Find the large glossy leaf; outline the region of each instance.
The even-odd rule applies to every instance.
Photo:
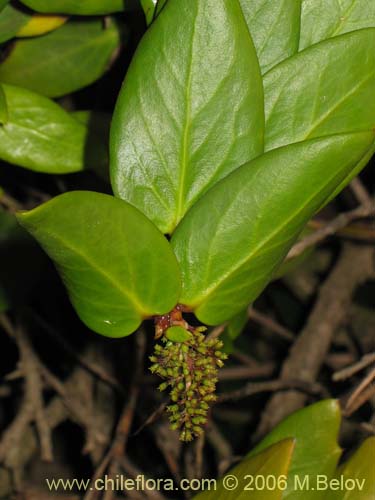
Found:
[[[263,152],[263,98],[260,72],[254,48],[238,1],[228,0],[169,0],[142,40],[129,68],[116,108],[111,131],[111,177],[115,194],[138,207],[165,233],[171,233],[191,205],[213,184],[243,163]]]
[[[11,84],[22,86],[39,93],[51,97],[56,97],[73,92],[93,82],[101,76],[108,67],[110,59],[120,42],[118,29],[113,22],[105,29],[101,20],[79,21],[73,20],[56,30],[44,36],[23,40],[16,41],[9,55],[0,66],[0,81]]]
[[[307,500],[321,498],[317,496],[316,485],[316,479],[318,475],[331,478],[334,472],[341,453],[337,440],[341,417],[338,401],[333,400],[324,400],[292,414],[273,429],[249,455],[252,456],[267,448],[271,445],[287,438],[295,438],[296,444],[288,475],[288,486],[281,498],[291,500]],[[310,488],[306,490],[306,478],[308,478]],[[305,487],[300,486],[305,483]]]
[[[372,132],[346,135],[338,135],[295,144],[272,151],[239,168],[211,189],[187,214],[172,237],[172,244],[181,266],[183,281],[182,303],[192,308],[199,319],[208,324],[218,324],[229,319],[255,299],[267,284],[305,224],[370,147],[374,136]]]
[[[302,5],[301,23],[300,50],[320,41],[326,39],[348,32],[369,27],[375,27],[375,1],[369,0],[303,0]]]
[[[70,192],[59,196],[30,212],[19,214],[19,221],[39,242],[54,262],[68,290],[72,303],[83,322],[96,332],[112,337],[121,337],[132,333],[140,324],[143,319],[153,315],[166,313],[174,307],[178,301],[180,289],[180,279],[178,265],[167,240],[143,214],[127,203],[111,196],[92,192]]]
[[[22,26],[23,26],[28,22],[32,15],[17,7],[14,4],[10,3],[0,10],[0,44],[14,37]]]
[[[8,120],[0,129],[0,159],[35,171],[56,174],[76,172],[84,169],[86,165],[93,167],[106,160],[106,154],[105,147],[98,147],[93,150],[86,150],[86,142],[88,135],[88,128],[80,123],[61,107],[49,99],[22,88],[3,84],[2,85],[6,98],[8,113]]]
[[[281,61],[293,55],[298,51],[300,31],[300,22],[301,0],[256,0],[239,0],[252,37],[256,48],[262,72],[263,74]]]
[[[47,13],[73,14],[78,15],[101,15],[124,10],[125,4],[129,3],[129,0],[21,0],[23,4],[38,12]]]
[[[0,312],[6,311],[9,307],[23,303],[39,279],[44,260],[42,252],[38,247],[35,241],[24,229],[20,227],[14,215],[12,215],[0,209]]]
[[[216,488],[202,492],[193,499],[198,500],[245,500],[249,499],[254,500],[281,500],[283,491],[285,488],[285,477],[288,471],[295,445],[294,439],[286,439],[276,444],[274,444],[254,456],[244,459],[241,463],[231,470],[218,483]]]
[[[348,461],[339,468],[334,479],[335,482],[331,484],[327,495],[323,496],[324,500],[371,500],[375,498],[375,437],[371,437],[367,439]],[[322,487],[325,488],[324,477]],[[332,484],[336,490],[332,489]]]
[[[370,28],[336,37],[313,46],[280,64],[265,75],[264,82],[266,118],[266,150],[306,139],[332,134],[373,129],[375,124],[375,29]]]

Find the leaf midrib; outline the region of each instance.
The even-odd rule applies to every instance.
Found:
[[[193,24],[191,40],[191,45],[188,71],[185,98],[186,105],[185,120],[183,130],[180,167],[179,171],[178,194],[175,221],[173,226],[175,227],[181,219],[184,214],[184,206],[185,182],[188,164],[188,143],[190,135],[191,115],[191,92],[193,73],[193,65],[194,43],[197,17],[198,17],[199,4],[198,2]]]

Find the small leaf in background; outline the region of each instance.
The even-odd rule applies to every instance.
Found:
[[[8,56],[0,66],[0,81],[14,85],[22,86],[49,97],[58,97],[75,91],[90,84],[99,78],[108,68],[110,60],[114,52],[120,44],[120,37],[118,27],[112,22],[108,27],[104,27],[101,20],[77,21],[73,20],[56,30],[44,36],[23,40],[16,41]]]
[[[241,461],[239,465],[232,469],[219,481],[215,490],[205,491],[197,495],[193,500],[245,500],[249,499],[254,500],[281,500],[283,491],[286,487],[286,482],[285,478],[288,472],[295,444],[295,439],[286,439],[278,443],[272,445],[255,455]]]
[[[165,233],[171,233],[186,212],[208,188],[240,165],[263,152],[263,93],[260,73],[255,51],[238,2],[223,0],[169,0],[143,38],[131,63],[118,99],[111,129],[111,179],[115,194],[133,204],[142,211]]]
[[[12,3],[9,3],[3,7],[0,11],[0,43],[6,42],[16,36],[17,32],[31,19],[32,14],[23,9],[19,8]]]
[[[324,494],[324,500],[371,500],[375,499],[375,437],[370,437],[364,441],[360,447],[346,463],[339,467],[335,476],[335,483],[336,491],[330,490],[326,497]],[[343,480],[345,485],[344,489],[340,488]]]
[[[0,85],[0,126],[6,123],[8,119],[8,112],[6,99],[4,91],[1,84]]]
[[[51,100],[23,88],[6,85],[2,85],[6,98],[8,113],[8,120],[0,129],[0,159],[35,171],[54,174],[64,174],[80,171],[87,167],[94,168],[95,165],[100,165],[106,161],[107,153],[104,145],[93,150],[86,151],[86,145],[88,134],[88,128],[79,122],[61,107]]]
[[[256,49],[261,69],[263,74],[281,61],[295,54],[298,50],[300,30],[300,22],[301,0],[280,0],[276,2],[273,0],[239,0]]]
[[[375,29],[366,29],[333,38],[313,46],[283,62],[266,74],[264,78],[266,121],[266,150],[315,137],[356,131],[373,130],[375,123]]]
[[[296,439],[296,445],[289,470],[288,481],[288,487],[281,498],[291,500],[307,500],[319,498],[315,489],[317,475],[323,475],[331,478],[334,472],[341,453],[337,440],[341,418],[340,410],[338,402],[334,400],[324,400],[296,412],[285,419],[273,429],[249,455],[254,455],[283,439],[292,438]],[[312,489],[308,490],[297,486],[303,482],[307,476]]]
[[[184,328],[180,326],[172,326],[166,330],[166,336],[168,340],[179,343],[184,342],[190,339],[192,335],[191,333],[190,333]]]
[[[45,34],[54,30],[58,28],[67,21],[68,17],[64,16],[33,15],[27,23],[17,32],[16,37],[30,37],[39,36]]]
[[[299,49],[302,50],[307,47],[318,42],[338,35],[368,27],[375,27],[375,2],[371,0],[303,0],[302,4],[301,23],[301,31]]]
[[[145,318],[169,312],[177,303],[180,290],[180,275],[176,259],[167,240],[147,218],[135,208],[127,203],[112,196],[91,192],[81,192],[77,191],[63,194],[29,212],[19,214],[18,218],[23,226],[36,238],[54,262],[68,290],[72,303],[81,319],[87,326],[96,332],[111,337],[122,337],[134,332]]]
[[[173,235],[171,242],[180,263],[183,280],[182,303],[192,308],[200,321],[211,325],[220,324],[246,308],[262,291],[307,222],[370,147],[374,138],[373,132],[338,135],[291,145],[270,152],[241,167],[211,189],[187,214]]]
[[[0,209],[0,311],[3,312],[13,306],[18,305],[24,302],[38,281],[42,268],[44,260],[43,254],[34,240],[24,229],[19,226],[15,216],[8,213]]]
[[[102,15],[122,11],[126,5],[133,0],[21,0],[23,4],[38,12],[45,13],[71,14],[76,15]]]

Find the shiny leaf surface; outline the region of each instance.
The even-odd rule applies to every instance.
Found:
[[[338,469],[334,479],[335,481],[334,486],[336,490],[331,489],[328,494],[323,496],[323,500],[371,500],[375,498],[375,437],[369,437],[351,457],[351,458]],[[341,484],[344,484],[344,488],[342,488]]]
[[[24,87],[49,97],[58,97],[75,91],[90,84],[100,77],[107,69],[111,56],[120,43],[119,32],[115,24],[111,23],[108,28],[104,28],[101,20],[81,21],[73,20],[56,30],[44,36],[23,40],[16,41],[11,51],[5,60],[0,66],[0,81],[7,83]]]
[[[301,0],[279,0],[276,2],[273,0],[239,0],[247,23],[255,45],[262,73],[266,72],[281,61],[293,55],[298,52],[300,29]]]
[[[264,76],[266,122],[266,151],[288,144],[326,135],[356,131],[373,130],[375,123],[375,29],[366,29],[336,37],[313,46],[280,64]]]
[[[372,132],[346,135],[338,135],[292,145],[272,151],[241,167],[209,191],[187,214],[172,237],[172,244],[181,266],[183,281],[182,303],[194,309],[197,317],[203,322],[211,325],[222,323],[241,311],[259,295],[309,219],[370,148],[374,136]]]
[[[88,128],[79,122],[58,105],[49,99],[22,88],[8,85],[2,85],[6,98],[8,113],[8,120],[0,129],[0,158],[10,163],[24,167],[35,171],[56,174],[76,172],[84,169],[86,165],[92,167],[105,161],[106,155],[105,148],[86,151],[86,143],[88,135]]]
[[[144,318],[157,314],[164,314],[174,307],[179,297],[180,287],[180,277],[176,259],[167,240],[143,214],[127,203],[111,196],[92,192],[81,192],[77,191],[63,194],[33,210],[19,215],[19,221],[39,242],[54,262],[66,286],[73,305],[84,323],[98,333],[112,337],[126,336],[136,330]]]
[[[339,404],[334,400],[324,400],[296,412],[285,419],[272,430],[250,454],[252,456],[283,439],[292,438],[296,439],[296,444],[291,463],[288,476],[288,486],[281,498],[291,500],[304,500],[321,499],[321,492],[316,492],[316,478],[319,474],[328,478],[332,477],[341,454],[341,450],[337,443],[338,434],[341,418]],[[307,477],[311,488],[305,489],[299,486]]]
[[[370,27],[375,27],[375,2],[367,0],[303,0],[302,5],[301,23],[300,50],[320,41],[348,32]]]
[[[281,500],[283,490],[285,486],[284,476],[287,474],[295,445],[294,439],[287,439],[273,445],[257,454],[241,461],[241,463],[231,470],[219,481],[215,490],[205,491],[193,498],[197,500],[245,500],[249,499],[254,500]],[[256,487],[255,477],[264,478],[264,487],[260,486]],[[271,481],[266,479],[271,477]]]
[[[186,212],[208,188],[240,165],[263,152],[263,103],[261,79],[255,51],[238,2],[230,0],[169,0],[142,40],[129,68],[117,104],[111,129],[111,178],[115,194],[138,207],[165,233],[171,233]]]

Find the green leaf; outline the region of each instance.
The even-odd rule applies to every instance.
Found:
[[[375,437],[369,437],[361,446],[348,461],[339,468],[333,482],[330,483],[331,488],[333,484],[337,491],[330,490],[326,497],[325,495],[323,500],[371,500],[375,498],[375,477],[374,473],[375,457]],[[345,485],[343,488],[341,484]]]
[[[293,55],[298,52],[300,29],[301,0],[279,0],[276,2],[273,0],[239,0],[247,23],[255,45],[262,73],[266,72],[281,61]]]
[[[3,312],[13,306],[23,303],[36,284],[41,272],[44,260],[43,255],[36,243],[23,228],[20,227],[14,215],[12,215],[0,209],[0,260],[1,264],[0,269],[0,312]]]
[[[375,2],[367,0],[303,0],[302,4],[301,23],[301,31],[299,48],[301,50],[311,45],[332,37],[359,29],[371,27],[375,27]]]
[[[18,216],[20,222],[39,242],[55,263],[68,291],[71,301],[82,321],[93,330],[100,334],[112,337],[120,337],[128,335],[137,329],[144,318],[166,313],[172,309],[178,301],[180,289],[180,278],[178,266],[174,255],[167,240],[143,214],[127,203],[111,196],[92,192],[76,192],[64,193],[30,212],[22,213]]]
[[[164,6],[166,4],[167,0],[140,0],[145,16],[147,25],[150,25],[159,13]]]
[[[5,4],[6,6],[9,0],[0,0],[0,12],[5,6]]]
[[[313,46],[281,63],[264,76],[266,120],[266,151],[288,144],[320,136],[358,131],[373,130],[375,123],[375,29],[366,29],[333,38]]]
[[[75,91],[90,84],[96,80],[106,71],[113,53],[117,48],[120,42],[119,31],[113,22],[105,29],[101,20],[78,21],[73,20],[47,35],[16,41],[8,56],[0,66],[0,81],[7,83],[24,87],[49,97],[58,97]]]
[[[341,418],[339,404],[334,400],[324,400],[319,402],[292,414],[275,427],[249,455],[252,456],[283,439],[292,438],[296,439],[296,444],[291,463],[288,476],[288,486],[281,498],[290,500],[308,500],[317,498],[316,486],[316,477],[320,474],[330,478],[333,474],[342,451],[337,443],[337,439]],[[305,477],[309,477],[310,490],[304,489],[298,485],[303,483]]]
[[[107,154],[104,147],[98,147],[93,150],[86,150],[86,142],[89,129],[80,123],[61,107],[49,99],[22,88],[8,85],[2,85],[6,98],[8,110],[8,122],[0,127],[0,159],[35,171],[54,174],[64,174],[83,170],[87,163],[91,168],[106,161]]]
[[[0,126],[6,123],[8,119],[8,112],[5,94],[1,84],[0,85]]]
[[[168,328],[166,332],[166,336],[168,340],[179,343],[187,341],[192,335],[187,330],[180,326],[173,326],[169,328]]]
[[[240,165],[263,152],[263,101],[261,77],[255,51],[238,2],[231,0],[169,0],[142,40],[129,68],[116,107],[111,130],[111,177],[115,195],[128,201],[144,212],[165,233],[171,233],[187,211],[208,188]]]
[[[31,14],[17,7],[11,3],[9,3],[3,7],[0,11],[0,44],[14,37],[22,26],[23,26],[28,22],[31,17]]]
[[[194,309],[195,314],[202,322],[212,325],[224,322],[249,305],[260,293],[271,279],[275,270],[284,258],[306,223],[342,180],[365,154],[371,145],[375,135],[371,132],[332,136],[295,144],[272,151],[241,167],[210,190],[187,214],[172,237],[172,245],[180,263],[183,279],[183,290],[180,302]]]
[[[23,4],[38,12],[45,13],[74,14],[72,15],[102,15],[122,11],[129,0],[21,0]]]
[[[193,498],[196,500],[245,500],[249,499],[254,500],[281,500],[283,490],[285,487],[285,477],[288,471],[296,441],[292,439],[287,439],[272,445],[258,454],[242,461],[219,481],[215,489],[204,491]],[[263,479],[264,483],[258,484],[258,479]]]

